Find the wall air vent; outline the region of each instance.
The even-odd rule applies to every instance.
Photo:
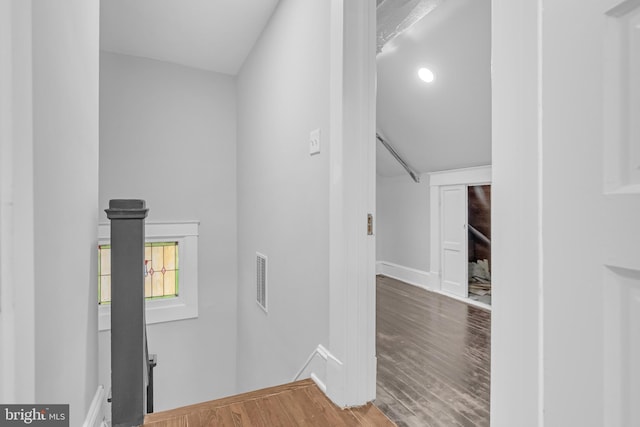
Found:
[[[267,258],[264,254],[256,253],[256,300],[259,306],[267,313]]]

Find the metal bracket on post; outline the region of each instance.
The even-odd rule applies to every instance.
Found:
[[[117,427],[140,426],[144,420],[145,407],[146,369],[147,364],[146,355],[144,280],[143,272],[145,235],[144,220],[149,213],[144,200],[110,200],[109,209],[105,210],[111,223],[111,343],[112,397],[112,426]]]

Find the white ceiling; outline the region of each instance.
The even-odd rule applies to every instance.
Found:
[[[491,156],[490,0],[446,0],[408,30],[387,43],[377,58],[377,129],[391,143],[407,162],[420,173],[489,164]],[[377,142],[378,150],[377,171],[381,176],[398,176],[406,173],[381,144]],[[429,67],[437,76],[433,83],[427,85],[417,78],[418,67]]]
[[[192,67],[234,75],[238,72],[276,7],[278,0],[101,0],[101,49],[106,51],[143,57],[176,63]]]
[[[377,129],[419,173],[488,164],[491,160],[490,95],[490,0],[445,0],[432,11],[408,30],[388,42],[377,58]],[[279,0],[101,0],[101,50],[150,58],[233,75],[237,74],[276,7]],[[406,172],[378,142],[377,172],[384,176],[398,176]],[[428,66],[436,73],[436,81],[428,86],[416,78],[419,66]]]

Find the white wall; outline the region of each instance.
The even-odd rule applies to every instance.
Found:
[[[0,401],[10,403],[35,401],[35,332],[33,210],[33,172],[31,34],[31,2],[16,0],[2,0],[1,5],[0,66],[0,91],[3,95],[0,102],[0,192],[1,198],[0,227],[0,379]],[[14,280],[15,275],[19,275],[21,281]]]
[[[494,426],[511,426],[515,424],[529,427],[545,425],[540,400],[545,392],[540,381],[542,358],[539,336],[543,325],[540,318],[540,268],[541,256],[540,201],[539,150],[541,113],[537,86],[540,82],[538,56],[539,2],[504,0],[492,2],[492,130],[493,134],[492,157],[492,287],[491,376],[491,421]],[[569,425],[585,425],[570,422]]]
[[[0,100],[0,224],[0,377],[5,379],[0,386],[0,401],[8,401],[13,392],[13,378],[8,377],[11,366],[11,348],[13,339],[9,336],[14,328],[8,328],[13,316],[6,313],[11,304],[6,304],[9,289],[10,277],[6,270],[11,267],[7,255],[9,253],[8,248],[11,243],[9,239],[12,225],[7,217],[11,211],[10,193],[11,189],[12,170],[10,161],[12,145],[12,124],[13,118],[11,100],[12,72],[11,74],[12,62],[11,53],[12,49],[11,32],[11,2],[7,0],[0,0],[0,92],[5,94]]]
[[[199,220],[199,318],[148,325],[149,352],[158,354],[158,365],[155,371],[155,410],[162,410],[232,394],[236,391],[236,174],[235,159],[236,103],[234,79],[229,76],[148,59],[101,52],[100,98],[100,222],[107,222],[103,211],[111,198],[144,198],[150,211],[147,221]],[[110,331],[100,332],[100,383],[110,384]]]
[[[97,387],[97,290],[92,284],[97,273],[95,251],[98,198],[98,74],[99,0],[75,0],[64,2],[32,1],[33,105],[33,165],[35,269],[35,348],[36,402],[62,402],[70,404],[70,425],[81,425]],[[14,272],[17,277],[24,272]]]
[[[238,388],[242,391],[289,381],[319,343],[327,345],[329,331],[328,308],[329,289],[328,276],[329,263],[328,216],[329,163],[328,159],[330,2],[323,0],[304,1],[282,0],[238,76],[238,287]],[[269,313],[265,314],[255,302],[255,254],[257,250],[269,257],[268,295]],[[320,127],[322,138],[320,155],[309,156],[309,131]]]
[[[420,183],[415,183],[407,174],[396,177],[377,176],[377,196],[376,257],[377,261],[385,261],[425,272],[430,272],[430,191],[428,175],[421,176]]]

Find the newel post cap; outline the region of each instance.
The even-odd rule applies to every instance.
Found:
[[[109,208],[105,209],[108,219],[143,219],[147,217],[148,211],[145,200],[135,199],[113,199],[109,201]]]

